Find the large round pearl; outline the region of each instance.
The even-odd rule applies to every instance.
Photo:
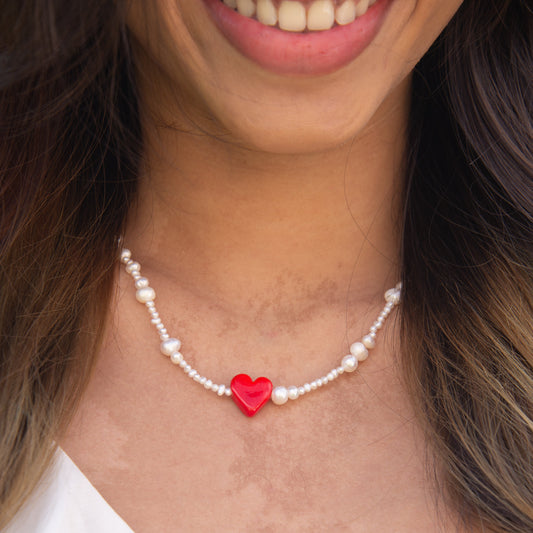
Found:
[[[175,338],[171,338],[166,340],[161,343],[160,348],[161,352],[165,355],[171,356],[174,353],[179,351],[181,347],[181,341]]]
[[[358,361],[363,361],[367,359],[369,354],[367,349],[362,342],[354,342],[350,347],[350,353],[356,357]]]
[[[278,386],[273,389],[271,396],[272,401],[277,405],[281,405],[286,403],[289,397],[287,388],[282,386]]]
[[[350,354],[351,355],[347,355],[342,359],[341,364],[345,372],[351,372],[355,371],[358,365],[358,361],[356,357],[355,356]]]
[[[155,291],[153,288],[149,287],[144,287],[139,289],[138,289],[136,293],[136,298],[139,302],[144,303],[155,300],[156,295]]]

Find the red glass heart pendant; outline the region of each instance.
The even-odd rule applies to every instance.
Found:
[[[232,398],[244,414],[250,417],[256,414],[270,398],[272,391],[272,382],[268,379],[264,377],[260,377],[253,381],[247,374],[239,374],[232,379],[231,384]]]

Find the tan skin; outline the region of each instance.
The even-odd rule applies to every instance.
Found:
[[[237,372],[269,376],[274,383],[299,384],[324,374],[369,327],[382,306],[382,293],[398,281],[401,172],[412,68],[458,9],[461,0],[397,0],[374,42],[353,63],[330,75],[300,78],[269,73],[240,55],[209,24],[200,1],[160,0],[150,3],[133,2],[128,22],[135,37],[147,145],[138,204],[131,213],[125,239],[156,291],[159,310],[171,332],[182,339],[184,356],[202,373],[227,384]],[[255,417],[247,420],[229,399],[220,399],[189,380],[158,353],[158,341],[145,312],[135,301],[131,278],[120,271],[106,342],[76,418],[59,442],[104,497],[136,532],[227,530],[232,531],[288,531],[415,532],[456,531],[457,516],[437,502],[438,491],[427,474],[425,443],[399,375],[397,330],[390,319],[374,351],[356,374],[345,376],[324,389],[282,407],[269,404]]]

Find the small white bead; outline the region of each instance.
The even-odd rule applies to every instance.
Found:
[[[183,359],[179,362],[179,366],[182,368],[185,368],[187,366],[187,362]]]
[[[193,378],[195,382],[200,383],[201,383],[202,378],[203,379],[207,379],[205,378],[204,378],[200,375],[197,373],[196,374]]]
[[[345,372],[351,372],[355,371],[358,365],[358,361],[356,357],[354,355],[350,354],[351,355],[346,355],[342,360],[342,365],[344,369]]]
[[[160,346],[160,349],[163,354],[167,355],[171,355],[175,352],[179,351],[181,347],[181,341],[175,338],[170,338],[167,340],[162,342]]]
[[[288,392],[287,388],[282,386],[278,386],[273,389],[271,396],[272,402],[277,405],[281,405],[286,403],[289,397],[288,396]]]
[[[204,385],[207,380],[207,377],[203,376],[200,379],[199,383],[202,385]]]
[[[316,379],[315,381],[317,385],[317,387],[322,387],[322,379],[320,378]]]
[[[209,379],[205,382],[204,387],[207,389],[209,389],[213,384],[212,380]]]
[[[194,377],[199,374],[198,373],[195,369],[191,369],[191,370],[188,374],[188,375],[190,378],[194,378]]]
[[[344,368],[342,366],[338,366],[340,367],[336,367],[338,368],[336,369],[339,375],[343,374],[344,372]]]
[[[322,385],[326,385],[328,383],[328,379],[327,376],[325,376],[321,378],[321,381]]]
[[[139,272],[140,270],[140,265],[138,262],[134,261],[128,261],[128,262],[126,265],[125,270],[130,274],[132,274],[134,272]]]
[[[377,333],[377,329],[374,325],[369,329],[370,333],[375,335]]]
[[[371,335],[367,335],[363,337],[362,342],[364,346],[368,349],[371,349],[375,347],[375,337],[374,337]]]
[[[300,397],[301,396],[305,394],[305,390],[303,386],[299,386],[301,387],[298,387],[298,391]]]
[[[144,303],[155,300],[156,294],[153,288],[149,287],[143,287],[145,288],[138,289],[136,293],[136,298],[139,302]]]
[[[163,324],[161,323],[156,325],[156,329],[161,333],[166,333],[166,330]]]
[[[160,334],[160,337],[161,341],[164,341],[169,339],[170,338],[168,334]]]
[[[227,387],[224,393],[227,397],[231,397],[232,395],[232,393],[231,388]]]
[[[218,391],[217,392],[218,396],[220,396],[224,395],[226,389],[225,388],[225,384],[224,386],[223,384],[218,387]]]
[[[139,277],[135,282],[135,287],[138,289],[144,288],[149,286],[149,282],[147,278],[141,277]]]
[[[159,318],[152,318],[151,321],[152,324],[157,325],[161,323],[161,319]]]
[[[145,303],[145,304],[149,313],[153,312],[155,309],[155,303],[153,301],[149,301]]]
[[[326,377],[327,377],[330,382],[334,380],[335,379],[332,372],[329,372]]]
[[[309,383],[305,383],[303,386],[306,393],[309,393],[311,391],[311,387]]]
[[[335,378],[339,377],[338,376],[338,372],[336,368],[332,370],[331,373],[334,377]]]
[[[131,256],[131,251],[128,249],[124,248],[121,253],[121,262],[125,264],[126,263],[130,260]]]
[[[170,359],[172,363],[177,364],[181,364],[183,361],[183,355],[179,352],[176,351],[170,355]]]
[[[158,318],[159,318],[159,313],[154,309],[156,308],[151,308],[153,309],[149,309],[148,311],[150,315],[153,319]]]
[[[381,328],[382,327],[384,322],[382,317],[381,319],[381,317],[376,320],[375,325],[377,328]]]
[[[318,388],[318,384],[317,384],[316,380],[315,380],[310,383],[311,390],[316,390]]]
[[[214,384],[211,386],[211,390],[216,393],[217,393],[219,389],[219,385],[218,384]]]
[[[183,367],[184,372],[188,374],[192,369],[191,365],[187,364]]]
[[[294,400],[298,398],[298,387],[294,386],[289,386],[287,390],[288,390],[288,398],[292,400]]]

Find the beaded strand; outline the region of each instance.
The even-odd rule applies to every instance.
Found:
[[[156,297],[155,290],[150,286],[147,278],[141,275],[141,265],[136,261],[132,260],[130,250],[125,248],[121,252],[120,260],[124,264],[126,272],[133,278],[136,290],[136,300],[145,305],[150,316],[151,322],[156,329],[160,339],[160,351],[169,358],[172,363],[180,367],[189,378],[220,396],[232,397],[232,387],[225,384],[217,384],[212,380],[202,375],[187,362],[180,351],[182,344],[180,340],[170,336],[158,313],[154,301]],[[342,358],[338,365],[323,376],[300,386],[277,386],[272,390],[270,398],[274,404],[279,405],[285,404],[289,400],[294,400],[310,392],[318,389],[333,381],[344,373],[351,373],[355,371],[360,363],[368,358],[370,352],[376,345],[377,332],[383,327],[385,321],[395,307],[399,304],[401,295],[401,282],[393,288],[386,291],[384,296],[386,303],[382,310],[368,332],[360,341],[352,343],[350,347],[350,353]]]

